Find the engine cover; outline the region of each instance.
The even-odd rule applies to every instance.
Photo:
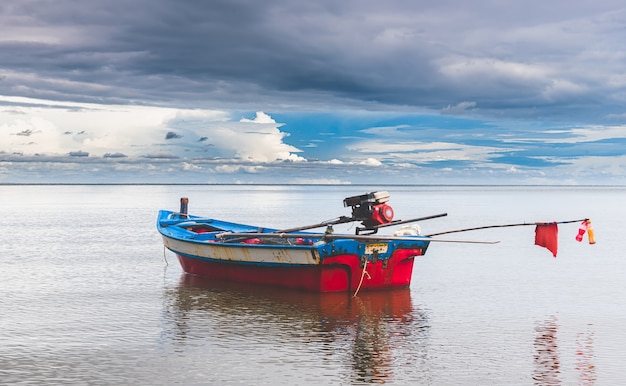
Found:
[[[373,229],[375,226],[389,223],[393,220],[394,212],[391,206],[385,203],[389,200],[389,193],[384,191],[379,192],[373,192],[362,195],[349,197],[344,200],[344,206],[350,206],[352,209],[352,218],[359,221],[368,229]]]

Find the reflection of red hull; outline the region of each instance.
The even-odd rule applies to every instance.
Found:
[[[361,292],[356,297],[347,292],[319,293],[304,291],[288,291],[278,287],[207,278],[197,275],[182,274],[179,286],[168,286],[165,290],[165,321],[167,331],[173,334],[173,340],[184,345],[187,340],[193,345],[206,338],[215,335],[221,336],[221,342],[232,336],[238,339],[244,333],[248,342],[258,342],[263,349],[274,343],[288,341],[294,346],[314,351],[313,357],[321,353],[331,361],[330,365],[333,370],[347,368],[350,373],[341,375],[344,384],[359,384],[384,383],[394,380],[394,372],[400,358],[406,359],[403,363],[414,363],[414,359],[423,360],[427,357],[426,345],[429,334],[429,322],[428,315],[412,304],[410,289],[406,287],[380,291]],[[406,349],[411,356],[407,359]]]
[[[421,249],[401,249],[395,251],[389,259],[384,261],[368,262],[364,272],[359,258],[355,255],[338,255],[326,258],[322,264],[296,266],[258,265],[251,265],[238,262],[218,261],[198,258],[181,254],[176,254],[185,272],[212,278],[248,283],[279,286],[317,292],[355,291],[359,286],[362,291],[391,288],[406,287],[410,285],[413,267],[414,256],[421,255]]]
[[[285,291],[277,287],[260,286],[251,284],[228,281],[218,281],[200,276],[183,274],[181,278],[180,289],[191,290],[195,289],[212,292],[220,293],[220,296],[207,298],[195,296],[195,292],[181,292],[190,298],[179,302],[179,306],[186,304],[193,304],[199,308],[221,309],[222,305],[229,313],[234,308],[243,308],[251,310],[260,315],[270,313],[276,316],[306,318],[307,314],[331,324],[337,323],[354,322],[366,317],[374,317],[382,320],[386,318],[401,321],[415,316],[409,288],[405,287],[383,291],[372,291],[359,293],[358,298],[344,292],[324,293],[316,293],[300,291]],[[248,294],[255,294],[251,298]],[[197,302],[207,302],[201,304]]]

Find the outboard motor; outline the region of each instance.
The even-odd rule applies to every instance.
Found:
[[[366,230],[376,232],[376,226],[391,223],[393,220],[394,213],[393,208],[386,203],[390,197],[389,193],[385,191],[373,192],[362,195],[349,197],[344,199],[344,207],[352,207],[352,219],[361,221]]]

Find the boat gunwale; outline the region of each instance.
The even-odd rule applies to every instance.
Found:
[[[296,240],[300,234],[304,239],[318,240],[309,244],[292,244],[283,241],[291,239],[282,237],[278,230],[270,228],[261,228],[249,225],[190,215],[185,215],[189,218],[164,226],[162,224],[162,218],[181,214],[176,212],[160,210],[157,225],[158,229],[162,236],[178,241],[210,247],[245,249],[274,250],[308,250],[321,255],[328,255],[323,251],[329,248],[339,251],[349,249],[355,249],[355,245],[362,246],[385,243],[393,250],[410,249],[419,249],[423,250],[427,248],[430,240],[422,238],[416,238],[412,240],[386,240],[384,236],[379,240],[374,239],[368,241],[351,238],[346,234],[346,238],[340,238],[329,240],[324,239],[325,234],[299,231],[290,233]],[[276,232],[276,239],[284,242],[268,243],[245,243],[229,241],[215,236],[221,234],[226,234],[232,231],[225,226],[221,228],[213,227],[220,230],[201,233],[197,233],[179,225],[201,218],[203,222],[197,222],[198,225],[209,225],[213,223],[231,225],[236,228],[249,229],[251,234],[250,239],[255,239],[255,234],[261,233],[269,235]],[[388,257],[380,257],[384,259],[391,257],[390,253]],[[264,230],[259,233],[259,229]],[[247,232],[238,232],[244,234]]]

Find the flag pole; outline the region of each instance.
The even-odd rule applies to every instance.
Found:
[[[544,222],[522,223],[509,224],[497,225],[492,225],[484,226],[454,230],[439,232],[426,235],[427,237],[437,236],[445,234],[455,233],[462,232],[478,230],[493,228],[510,227],[523,226],[529,226],[554,223],[558,224],[573,223],[580,222],[588,220],[586,217],[585,219],[573,220],[562,221],[550,222]]]

